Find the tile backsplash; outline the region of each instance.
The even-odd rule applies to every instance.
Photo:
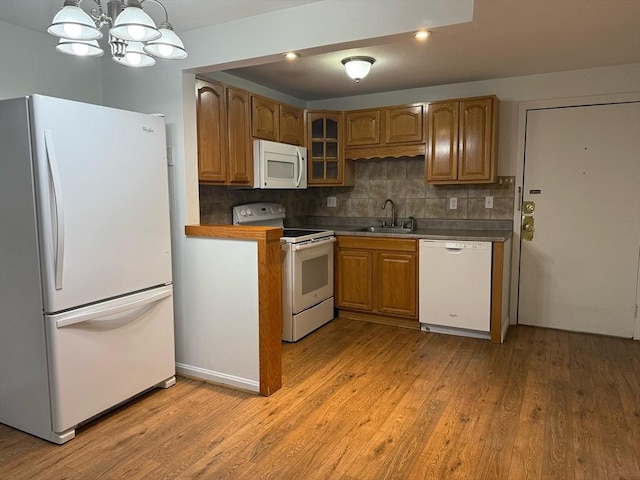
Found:
[[[500,177],[495,184],[483,185],[427,185],[424,181],[424,158],[378,159],[355,162],[355,187],[325,187],[294,191],[286,190],[233,190],[226,187],[200,185],[201,224],[231,224],[231,207],[238,204],[262,201],[282,203],[287,209],[287,217],[308,216],[365,217],[385,219],[391,215],[390,209],[382,210],[382,203],[389,197],[396,205],[398,218],[414,217],[427,219],[512,220],[514,204],[514,177]],[[493,196],[493,209],[485,208],[485,196]],[[336,196],[336,207],[327,207],[327,199]],[[448,208],[452,197],[457,198],[457,209]]]

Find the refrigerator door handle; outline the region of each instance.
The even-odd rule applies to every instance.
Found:
[[[64,228],[64,220],[63,199],[59,171],[56,156],[53,138],[53,132],[49,129],[44,129],[47,157],[50,177],[52,186],[55,208],[54,212],[55,218],[54,232],[55,256],[55,290],[62,290],[63,280],[64,252],[65,241]]]
[[[83,313],[61,314],[61,318],[56,319],[55,323],[57,329],[91,321],[96,322],[111,322],[115,320],[119,320],[124,314],[114,318],[114,316],[136,310],[150,307],[154,304],[172,295],[172,289],[169,287],[161,290],[146,294],[127,303],[107,308],[93,310],[90,308]],[[131,316],[132,321],[138,316]]]

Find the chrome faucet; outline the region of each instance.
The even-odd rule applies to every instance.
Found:
[[[397,220],[396,207],[394,202],[390,199],[386,199],[382,205],[382,209],[385,209],[387,204],[390,203],[392,208],[392,222],[390,226],[392,227],[396,227],[397,225]]]

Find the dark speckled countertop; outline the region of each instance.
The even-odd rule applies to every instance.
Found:
[[[338,217],[306,217],[287,223],[287,226],[314,228],[321,228],[334,231],[337,236],[363,236],[444,240],[473,241],[506,242],[512,235],[512,221],[500,220],[496,221],[486,220],[446,220],[418,219],[417,223],[418,227],[415,231],[403,233],[374,232],[362,231],[368,226],[378,224],[375,219]],[[402,219],[397,223],[402,224]]]
[[[361,227],[356,227],[352,229],[345,229],[345,227],[337,227],[335,228],[327,228],[334,230],[336,235],[389,237],[400,238],[409,238],[438,240],[477,241],[504,242],[511,237],[512,233],[510,230],[490,230],[468,229],[448,229],[426,228],[419,228],[412,232],[401,233],[371,232],[361,231]]]

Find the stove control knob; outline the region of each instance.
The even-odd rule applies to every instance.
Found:
[[[241,209],[240,211],[240,215],[242,216],[246,216],[246,209]]]
[[[277,210],[279,213],[283,213],[285,210],[286,209],[282,206],[279,206],[277,209]]]
[[[253,213],[251,209],[247,209],[246,211],[246,215],[249,216],[253,215]]]

